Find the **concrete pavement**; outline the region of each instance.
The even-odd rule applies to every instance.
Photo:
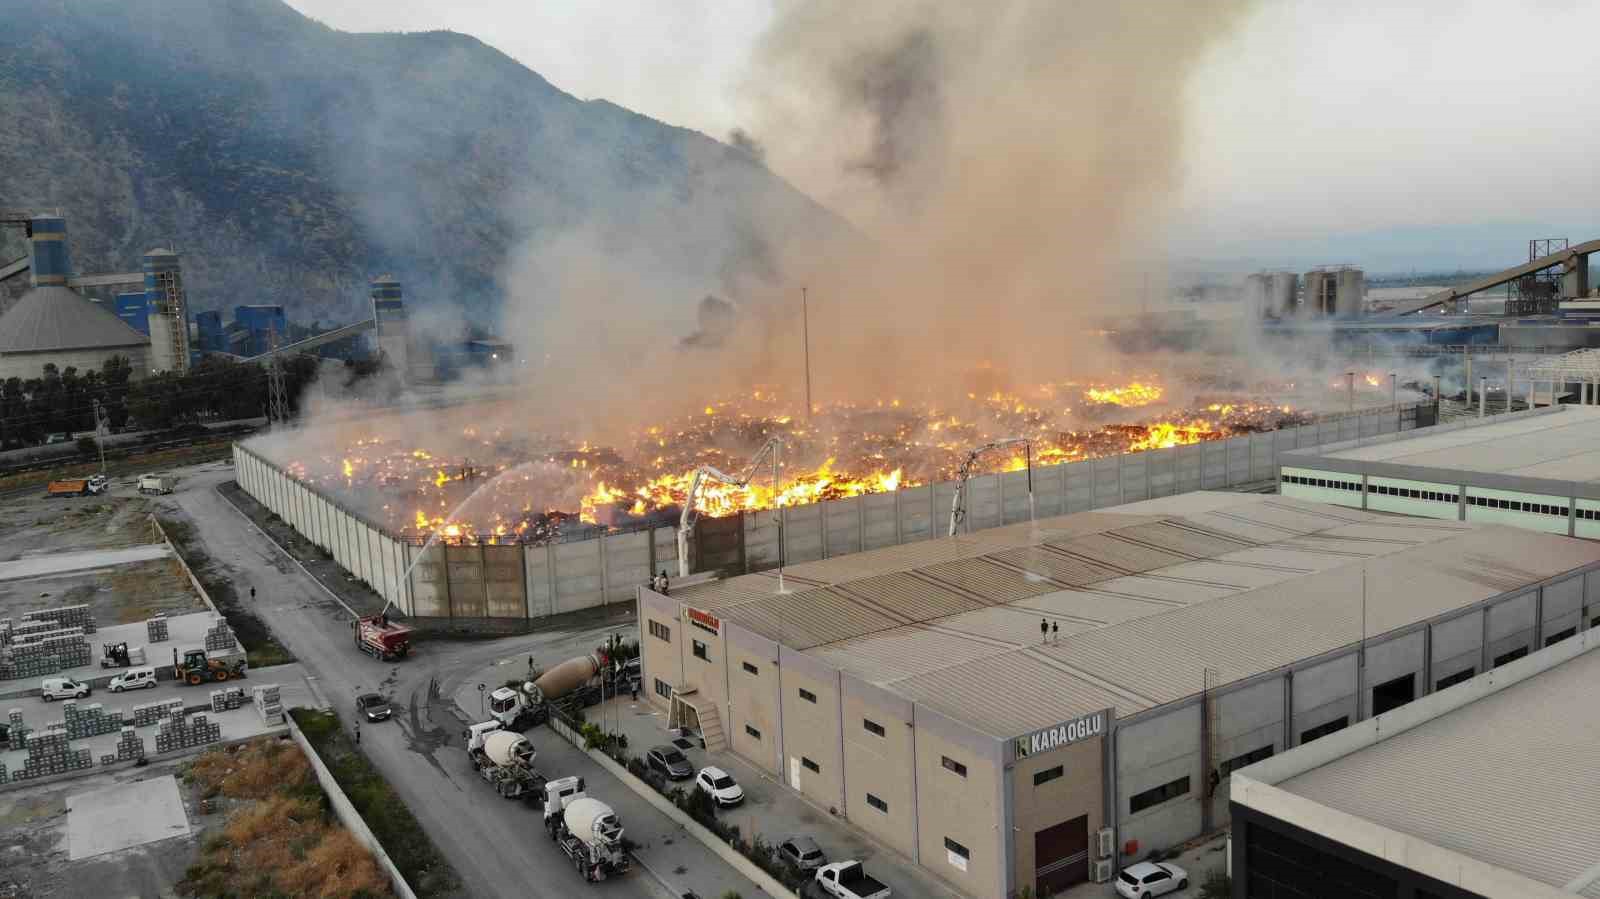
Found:
[[[473,772],[460,745],[461,722],[449,701],[430,700],[430,684],[450,685],[441,692],[447,697],[472,674],[510,658],[525,672],[529,650],[544,662],[576,647],[591,648],[598,639],[591,633],[552,632],[492,641],[459,643],[431,640],[419,644],[409,660],[381,663],[355,651],[346,611],[261,534],[213,488],[232,477],[232,469],[206,466],[185,474],[171,499],[190,519],[220,575],[235,580],[240,596],[257,587],[256,612],[313,676],[315,685],[342,714],[350,713],[356,693],[374,690],[390,695],[398,710],[394,720],[362,725],[362,748],[400,795],[462,879],[462,895],[560,897],[581,894],[567,861],[541,832],[538,813],[525,805],[498,799]],[[574,749],[570,760],[556,744],[558,737],[534,733],[535,743],[549,764],[586,777],[597,795],[620,794],[627,791]],[[633,897],[668,895],[652,877],[637,869],[628,876],[591,887],[599,894]],[[677,864],[686,873],[703,869],[707,883],[731,883],[703,893],[714,897],[727,887],[738,890],[748,899],[760,894],[750,882],[733,883],[694,857],[703,847],[685,847]],[[618,807],[631,834],[650,829],[646,808]]]

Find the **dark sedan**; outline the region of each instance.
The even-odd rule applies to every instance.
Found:
[[[386,698],[378,694],[370,693],[356,697],[356,706],[358,714],[373,722],[388,719],[392,714],[392,709]]]
[[[649,768],[660,772],[672,780],[684,780],[694,776],[695,770],[686,757],[675,747],[663,744],[652,747],[646,754],[646,761]]]

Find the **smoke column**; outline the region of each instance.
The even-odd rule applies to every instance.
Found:
[[[788,260],[786,275],[809,281],[819,399],[860,394],[860,388],[895,389],[991,363],[1007,378],[1057,378],[1097,367],[1099,342],[1084,335],[1104,314],[1135,311],[1145,272],[1162,268],[1165,205],[1180,184],[1188,77],[1252,6],[1239,0],[1168,3],[1072,3],[1013,0],[976,4],[883,0],[867,4],[830,0],[782,2],[741,96],[769,166],[860,227],[865,236],[816,260]]]

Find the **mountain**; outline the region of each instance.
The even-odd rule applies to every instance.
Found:
[[[647,268],[628,283],[653,285],[690,320],[706,292],[737,298],[739,290],[781,277],[778,248],[847,226],[764,168],[753,154],[601,101],[580,101],[479,40],[450,32],[358,34],[336,31],[275,0],[0,0],[0,111],[0,208],[61,208],[66,217],[75,270],[129,271],[147,248],[171,244],[183,255],[193,308],[229,308],[238,303],[281,302],[295,319],[333,321],[364,317],[367,278],[388,271],[405,281],[408,303],[459,306],[473,319],[491,322],[508,293],[537,305],[576,273],[553,270],[575,255]]]

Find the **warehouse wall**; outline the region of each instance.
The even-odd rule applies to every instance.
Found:
[[[914,768],[915,736],[913,703],[891,692],[846,675],[842,679],[843,692],[841,718],[846,783],[849,789],[849,820],[873,836],[913,859],[917,857],[916,825],[918,801]],[[868,803],[868,793],[887,805],[887,811]],[[867,727],[868,720],[883,730],[881,735]]]
[[[781,702],[782,678],[778,663],[778,644],[734,624],[724,623],[723,628],[726,635],[728,701],[724,728],[731,748],[776,778],[783,779],[783,730],[779,713]]]
[[[839,671],[804,653],[780,648],[782,730],[785,754],[783,781],[826,808],[834,808],[843,813],[853,809],[844,792],[844,769],[841,749]],[[814,771],[805,762],[809,760],[818,768]],[[816,701],[801,696],[803,690]]]
[[[456,547],[448,553],[423,548],[349,512],[311,485],[303,484],[249,448],[235,444],[236,478],[242,488],[408,615],[427,617],[539,618],[608,603],[632,601],[634,588],[661,570],[678,575],[675,528],[661,527],[566,543],[521,547]],[[1097,509],[1148,498],[1274,479],[1280,453],[1342,440],[1415,428],[1416,406],[1327,417],[1309,425],[1225,440],[1038,468],[1033,473],[1033,514],[1040,517]],[[734,574],[861,551],[946,535],[955,483],[942,482],[899,491],[753,513],[726,520],[701,519],[691,543],[691,558]],[[978,475],[968,482],[965,532],[1029,520],[1028,472]],[[520,585],[509,579],[512,565],[521,569]],[[425,555],[407,577],[406,568]],[[786,552],[779,553],[779,532]]]
[[[1200,832],[1202,819],[1201,803],[1207,783],[1201,760],[1201,705],[1196,702],[1118,728],[1116,766],[1118,807],[1117,812],[1119,845],[1135,839],[1139,844],[1139,858],[1153,848],[1168,848]],[[1132,810],[1133,797],[1188,777],[1188,792],[1136,812]]]

